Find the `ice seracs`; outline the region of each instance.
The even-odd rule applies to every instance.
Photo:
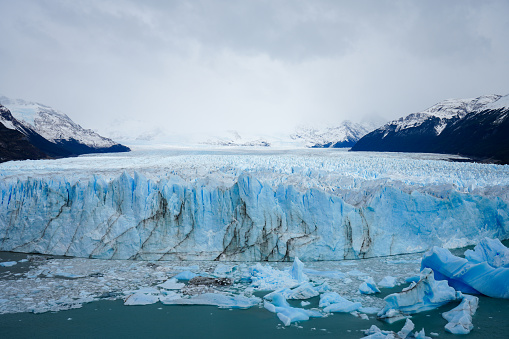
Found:
[[[495,165],[455,163],[426,159],[401,159],[397,155],[343,154],[310,156],[306,153],[260,155],[246,154],[216,155],[157,151],[153,153],[122,154],[94,157],[18,163],[4,163],[0,165],[0,250],[110,259],[166,260],[271,261],[286,261],[296,257],[303,261],[355,259],[426,251],[434,246],[454,248],[476,243],[486,236],[503,239],[509,237],[509,168]]]

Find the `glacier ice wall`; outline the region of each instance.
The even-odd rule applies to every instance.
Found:
[[[461,174],[464,184],[460,185],[461,178],[442,174],[465,168],[439,162],[363,159],[364,167],[359,166],[359,155],[346,166],[329,163],[346,160],[321,159],[302,165],[303,159],[296,160],[296,165],[286,158],[273,163],[263,156],[263,166],[242,166],[242,161],[253,161],[252,157],[237,158],[227,163],[204,165],[199,158],[188,157],[162,161],[171,169],[158,168],[152,173],[153,163],[144,168],[139,165],[129,173],[116,170],[99,174],[79,169],[81,158],[74,159],[73,169],[48,170],[45,165],[62,163],[27,162],[4,165],[0,179],[0,251],[31,252],[97,258],[160,260],[241,260],[264,261],[290,260],[297,256],[305,261],[351,259],[418,252],[437,246],[451,248],[476,243],[484,237],[505,239],[509,237],[509,220],[507,167],[480,167],[479,173],[472,171]],[[401,176],[401,169],[388,174],[394,164],[411,172]],[[94,162],[99,169],[114,165],[105,158],[105,163]],[[115,159],[121,168],[127,163]],[[441,165],[454,170],[439,170]],[[191,165],[181,165],[188,159]]]

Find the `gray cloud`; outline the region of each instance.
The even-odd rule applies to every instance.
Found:
[[[146,130],[159,128],[169,133],[206,133],[229,129],[259,133],[291,130],[296,124],[320,121],[336,123],[344,119],[358,120],[366,115],[381,115],[391,119],[426,108],[438,101],[452,97],[468,97],[491,93],[508,94],[506,75],[509,70],[507,36],[509,32],[509,4],[505,1],[431,1],[419,2],[397,1],[191,1],[29,1],[17,2],[0,0],[0,11],[3,15],[0,25],[0,93],[46,103],[62,110],[86,127],[106,131],[113,127],[129,129],[140,116]]]

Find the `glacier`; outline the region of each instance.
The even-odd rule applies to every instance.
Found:
[[[355,259],[426,251],[434,246],[453,248],[477,243],[485,237],[509,239],[509,166],[448,162],[435,155],[361,154],[315,150],[277,151],[232,151],[163,149],[159,150],[141,150],[126,154],[87,156],[69,159],[11,162],[0,164],[0,250],[106,259],[259,261],[288,261],[298,257],[305,261]]]

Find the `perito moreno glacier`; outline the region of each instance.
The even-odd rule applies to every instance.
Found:
[[[381,154],[299,150],[283,152],[219,152],[218,151],[169,150],[137,151],[127,154],[88,156],[70,159],[12,162],[0,164],[0,250],[108,259],[271,261],[292,260],[296,256],[305,261],[353,259],[426,251],[434,246],[453,248],[477,243],[485,237],[509,239],[509,166],[444,161],[432,155],[412,155],[412,159],[393,154]]]

